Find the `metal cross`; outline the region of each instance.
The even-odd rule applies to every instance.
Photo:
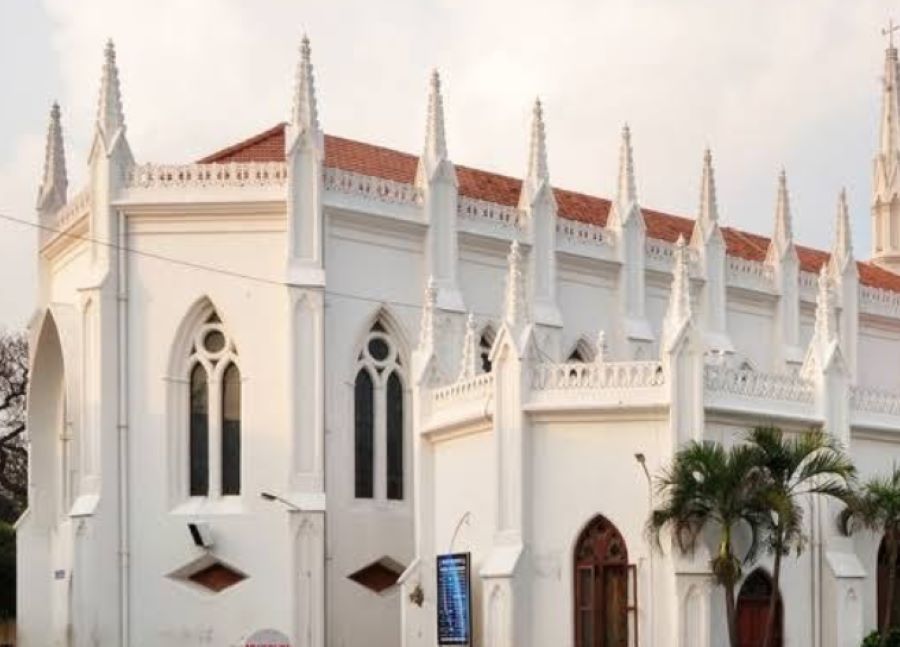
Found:
[[[893,40],[893,35],[895,31],[900,31],[900,25],[896,25],[893,20],[889,18],[888,29],[881,29],[882,35],[888,36],[889,40],[889,47],[892,48],[894,47]]]

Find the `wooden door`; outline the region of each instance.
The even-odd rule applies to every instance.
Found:
[[[769,613],[769,603],[773,593],[771,580],[764,571],[757,569],[747,579],[741,589],[737,605],[738,647],[762,647]],[[782,630],[783,622],[781,601],[779,600],[776,610],[775,631],[771,647],[782,647]]]
[[[629,608],[628,568],[627,551],[624,540],[616,528],[604,517],[596,517],[583,531],[576,545],[574,569],[574,609],[575,643],[577,647],[630,647],[628,620]]]

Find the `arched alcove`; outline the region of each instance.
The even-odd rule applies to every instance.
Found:
[[[629,572],[628,553],[625,540],[617,528],[606,517],[598,515],[587,524],[580,534],[575,545],[573,562],[575,647],[627,647],[629,643],[629,623],[628,584]]]
[[[748,575],[741,587],[737,603],[738,647],[762,647],[769,614],[769,608],[772,595],[779,595],[776,611],[775,626],[775,632],[770,647],[781,647],[783,643],[783,607],[780,595],[774,592],[771,577],[764,569],[758,568]]]
[[[877,613],[878,627],[882,626],[887,610],[888,589],[890,577],[890,572],[888,543],[885,536],[880,542],[877,557]],[[895,575],[897,579],[897,583],[892,605],[891,620],[891,626],[900,628],[900,593],[897,592],[900,587],[900,558],[895,566]]]

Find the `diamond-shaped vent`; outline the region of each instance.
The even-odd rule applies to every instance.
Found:
[[[249,577],[234,567],[211,555],[207,555],[184,566],[169,574],[169,577],[189,585],[197,587],[211,593],[218,593],[237,584]]]
[[[405,567],[389,557],[384,557],[372,563],[349,575],[348,578],[376,593],[381,593],[394,586]]]

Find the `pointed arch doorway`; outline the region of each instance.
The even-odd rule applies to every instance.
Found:
[[[633,581],[634,567],[629,564],[627,546],[619,530],[606,517],[598,516],[590,521],[580,534],[575,545],[574,560],[574,605],[575,647],[630,647],[636,639],[629,622],[636,610],[635,605],[629,603],[629,597],[636,597],[628,581]]]
[[[888,544],[885,536],[880,543],[877,558],[877,627],[881,627],[884,621],[887,608],[888,591],[890,582],[890,564]],[[900,626],[900,596],[895,592],[900,589],[900,559],[897,566],[895,564],[895,576],[898,582],[893,598],[890,625],[894,627]]]
[[[769,612],[769,606],[773,590],[773,584],[769,575],[762,569],[755,569],[746,579],[741,587],[737,603],[738,647],[763,647],[765,634]],[[775,632],[770,647],[783,647],[783,607],[782,602],[779,598],[776,609]]]

